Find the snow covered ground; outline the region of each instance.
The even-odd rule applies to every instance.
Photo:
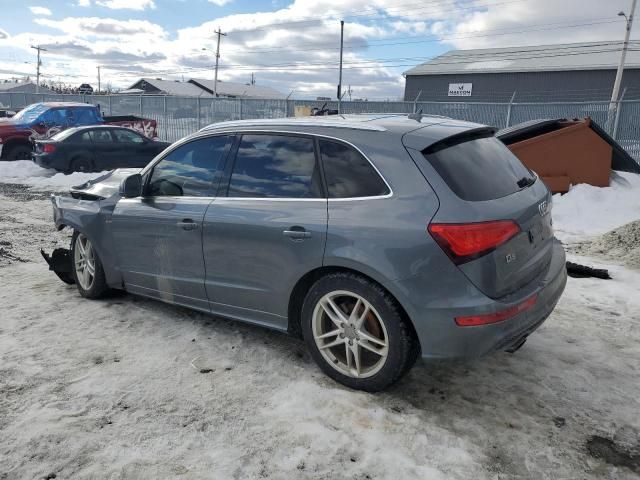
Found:
[[[69,187],[74,185],[78,185],[107,172],[95,173],[86,173],[76,172],[68,175],[55,171],[57,170],[42,168],[31,161],[23,160],[12,162],[0,161],[0,181],[4,183],[11,183],[29,185],[38,188],[51,188],[63,191]]]
[[[87,180],[14,173],[0,177],[0,235],[0,480],[42,478],[53,473],[59,478],[90,479],[158,478],[167,479],[234,478],[471,479],[638,479],[640,469],[640,271],[575,255],[573,259],[611,270],[614,280],[571,279],[555,312],[516,355],[501,353],[475,362],[416,366],[398,385],[384,393],[374,395],[347,390],[324,376],[311,360],[302,342],[273,332],[124,294],[104,301],[87,301],[45,269],[37,249],[68,243],[68,233],[53,232],[48,192]],[[554,222],[559,235],[568,242],[596,235],[639,218],[640,180],[635,176],[621,175],[609,189],[576,188],[554,201]]]

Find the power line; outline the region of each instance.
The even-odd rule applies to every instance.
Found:
[[[603,48],[596,50],[560,52],[561,48],[549,48],[530,51],[526,50],[505,53],[499,60],[523,60],[541,58],[548,58],[565,57],[603,53],[619,52],[622,48],[604,48],[613,45],[603,44]],[[333,69],[340,68],[335,66],[334,62],[300,62],[271,65],[257,64],[248,65],[240,64],[221,65],[220,68],[225,69],[276,71],[285,68],[297,70],[316,69],[311,67]],[[434,60],[441,57],[399,57],[397,58],[366,60],[358,60],[346,63],[345,68],[357,69],[362,68],[370,68],[378,64],[388,62],[396,63],[400,61],[417,60]],[[449,56],[442,56],[442,61],[430,62],[429,66],[466,64],[461,59],[466,59],[482,61],[482,57],[474,55],[461,56],[453,61],[447,61]],[[177,70],[151,72],[157,74],[167,74],[196,72],[206,70],[206,67],[191,67]],[[396,65],[381,65],[386,67],[403,66],[415,66],[415,63]],[[640,51],[639,47],[629,51]],[[520,55],[515,53],[525,53],[530,55]],[[483,55],[491,56],[487,52]],[[142,73],[137,70],[137,74]]]
[[[323,16],[309,17],[303,17],[299,20],[294,20],[271,23],[267,25],[259,27],[247,29],[237,29],[232,31],[239,32],[246,32],[267,31],[275,27],[281,26],[302,25],[299,27],[288,27],[291,28],[303,28],[311,24],[315,25],[324,20],[334,20],[338,18],[361,18],[370,19],[394,17],[404,17],[409,10],[414,15],[423,10],[431,10],[436,9],[438,5],[446,6],[442,0],[437,1],[413,3],[404,5],[400,4],[392,7],[381,7],[370,10],[371,14],[339,12]],[[442,13],[456,12],[470,10],[479,10],[487,7],[524,2],[525,0],[507,0],[502,2],[483,4],[475,4],[464,7],[460,6],[450,9],[437,12]],[[392,13],[387,13],[389,10],[402,9],[402,12]],[[406,8],[411,5],[419,5],[414,8]]]
[[[534,29],[530,28],[492,34],[468,35],[447,35],[425,40],[398,42],[379,43],[373,44],[368,41],[359,43],[345,44],[345,49],[354,49],[370,47],[392,46],[403,45],[429,43],[439,43],[446,41],[488,37],[510,35],[529,32],[555,30],[555,29],[574,28],[604,24],[618,23],[620,21],[615,19],[572,24],[562,24],[564,25],[550,28],[548,23],[534,25],[531,27],[542,27]],[[338,50],[338,47],[319,47],[300,50],[293,50],[285,48],[272,49],[268,50],[246,50],[241,53],[268,53],[272,52],[276,53],[289,52],[291,53],[315,51]],[[501,31],[505,29],[487,30],[488,31]],[[407,38],[425,38],[423,37],[404,37]]]

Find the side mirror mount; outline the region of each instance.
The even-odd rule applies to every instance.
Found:
[[[122,180],[119,191],[121,198],[134,198],[142,196],[142,176],[139,174],[134,174]]]

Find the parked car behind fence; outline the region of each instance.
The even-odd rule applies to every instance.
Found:
[[[108,126],[90,126],[67,129],[46,140],[36,140],[33,158],[35,163],[45,168],[50,168],[67,173],[111,170],[117,168],[135,167],[140,168],[144,167],[158,154],[168,147],[171,143],[152,140],[129,128]]]

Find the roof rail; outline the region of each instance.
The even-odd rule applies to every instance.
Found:
[[[347,119],[338,120],[332,119],[327,119],[327,117],[313,117],[308,119],[299,117],[297,118],[268,119],[262,120],[250,120],[228,121],[211,124],[200,129],[200,132],[220,129],[248,127],[273,126],[311,126],[322,127],[351,129],[383,132],[388,130],[384,127],[379,125],[357,121],[350,121]]]

